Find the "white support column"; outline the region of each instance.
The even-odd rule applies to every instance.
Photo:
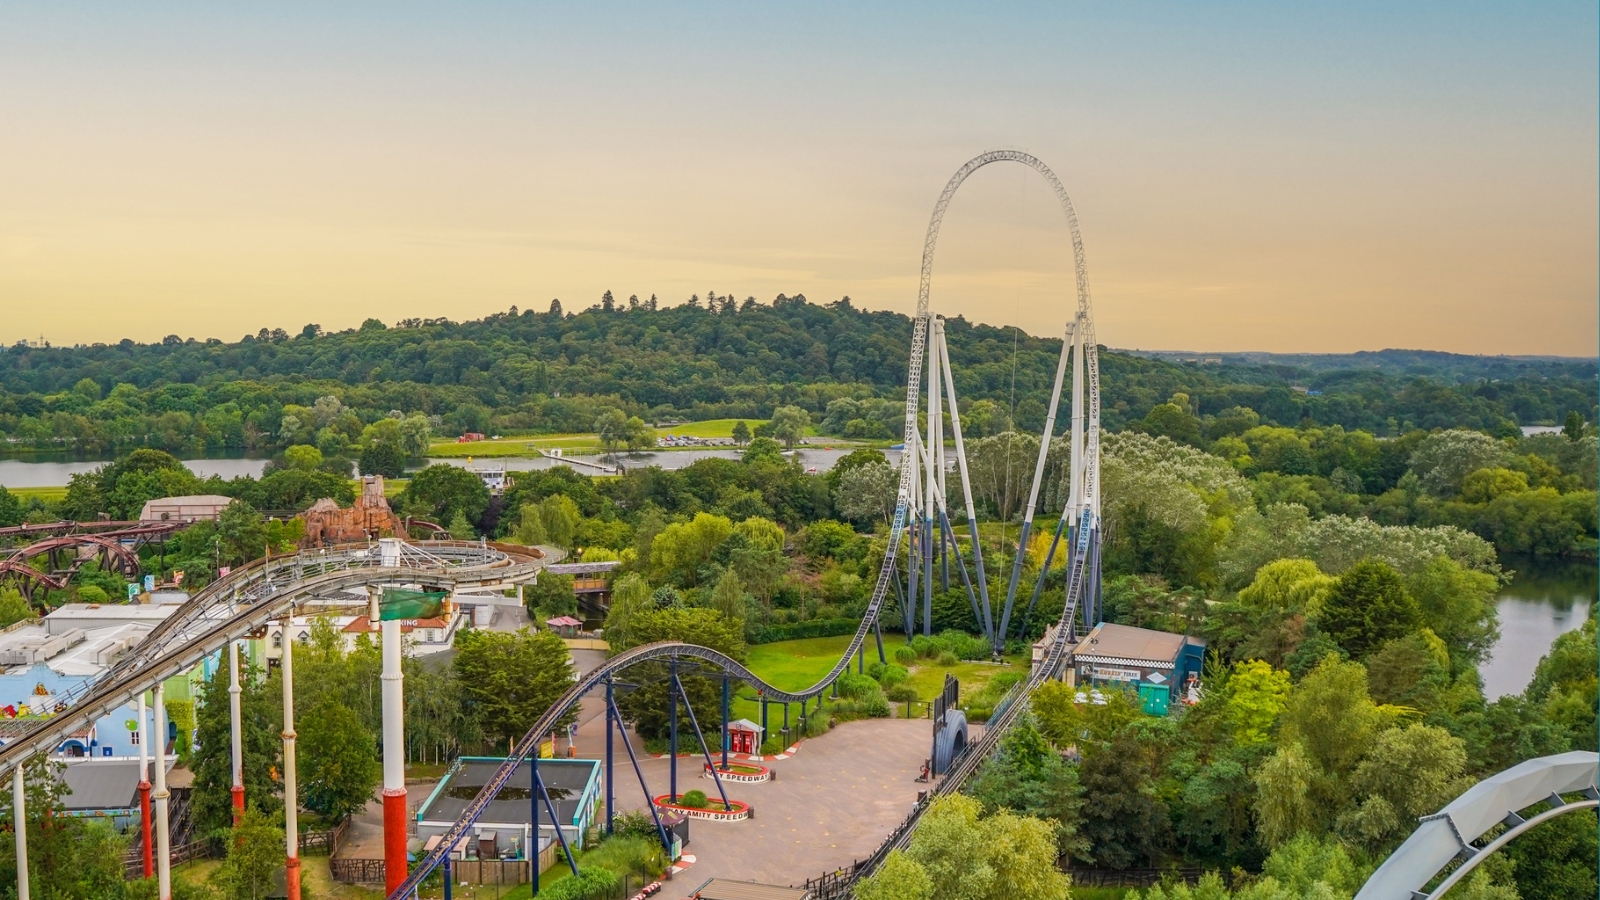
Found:
[[[385,879],[387,888],[391,893],[407,878],[406,844],[407,834],[407,810],[404,765],[404,718],[401,620],[390,620],[381,622],[382,669],[380,677],[382,688],[383,776],[382,794],[384,827]]]
[[[241,701],[242,689],[239,678],[239,658],[237,641],[229,640],[229,653],[230,682],[229,689],[233,822],[236,827],[242,822],[245,806],[242,753],[242,716]]]
[[[1084,315],[1080,312],[1073,331],[1073,385],[1071,403],[1070,436],[1071,447],[1069,459],[1070,473],[1067,509],[1071,525],[1076,528],[1084,502],[1083,485],[1085,469],[1084,436],[1085,413],[1084,404],[1085,381],[1084,368]]]
[[[300,868],[297,811],[298,804],[292,658],[293,654],[292,621],[293,613],[292,608],[284,615],[281,666],[284,717],[283,740],[283,772],[286,843],[286,890],[289,900],[300,900]]]
[[[138,729],[136,736],[138,741],[140,766],[138,787],[140,804],[140,834],[143,877],[149,878],[154,876],[154,858],[150,771],[148,750],[150,738],[150,729],[148,721],[148,710],[144,692],[140,691],[137,701]]]
[[[156,847],[156,864],[159,900],[171,900],[171,870],[169,818],[169,793],[166,781],[165,749],[167,725],[164,697],[164,685],[158,683],[154,690],[154,764]]]
[[[26,838],[26,811],[24,766],[19,763],[13,772],[13,794],[16,862],[18,877],[18,900],[30,900],[30,882],[28,868]]]
[[[380,554],[380,561],[382,566],[391,568],[398,567],[401,561],[401,550],[402,542],[396,538],[381,538],[379,542]]]

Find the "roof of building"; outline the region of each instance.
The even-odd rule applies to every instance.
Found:
[[[54,623],[70,620],[74,627],[100,627],[95,623],[110,621],[159,623],[175,611],[172,604],[98,603],[67,603],[51,612],[42,620],[47,627]]]
[[[546,619],[546,625],[561,627],[574,627],[581,626],[584,622],[573,617],[564,615],[557,617]]]
[[[806,900],[810,895],[805,888],[785,887],[719,878],[713,878],[704,883],[689,896],[695,900]]]
[[[1075,646],[1074,659],[1095,662],[1144,662],[1169,666],[1177,659],[1186,643],[1203,643],[1198,639],[1176,634],[1111,623],[1100,623]]]
[[[736,719],[727,723],[730,730],[740,730],[760,733],[763,730],[760,725],[747,719]]]
[[[138,806],[139,762],[133,759],[85,760],[67,763],[62,778],[70,793],[62,800],[66,810],[123,810]]]
[[[559,563],[546,566],[543,570],[555,574],[567,574],[571,575],[586,574],[597,574],[611,571],[620,567],[621,562],[616,560],[606,561],[570,563]]]
[[[180,517],[184,515],[210,515],[233,502],[233,498],[220,495],[187,495],[153,499],[145,503],[140,514],[140,521],[158,518],[161,511],[171,512],[176,510]]]
[[[450,621],[443,617],[433,617],[413,620],[402,620],[401,625],[402,633],[409,633],[417,628],[428,629],[444,629],[449,627]],[[366,614],[355,617],[342,627],[342,631],[349,633],[375,633],[380,631],[381,627],[374,627]]]
[[[419,811],[419,821],[456,821],[469,803],[489,780],[503,760],[491,758],[465,758],[457,768],[447,774]],[[539,775],[562,824],[571,825],[579,812],[579,802],[590,783],[598,779],[600,761],[589,759],[547,759],[539,762]],[[530,820],[531,776],[528,764],[524,761],[479,818],[479,824],[524,825]],[[540,824],[550,825],[549,813],[540,802]]]

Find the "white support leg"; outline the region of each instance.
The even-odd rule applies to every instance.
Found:
[[[286,890],[289,900],[300,900],[300,868],[297,811],[298,804],[292,658],[293,654],[292,609],[284,616],[281,667],[284,717],[283,744],[283,762],[286,856]]]
[[[169,809],[169,796],[166,779],[165,751],[167,724],[164,697],[164,685],[158,683],[154,690],[154,762],[156,849],[156,864],[159,900],[171,900],[171,871]]]
[[[18,877],[18,900],[30,900],[30,882],[28,869],[26,835],[26,811],[24,766],[20,764],[13,770],[13,793],[16,861]]]
[[[242,719],[241,700],[242,690],[239,678],[239,658],[237,641],[229,641],[230,683],[229,687],[232,790],[233,823],[237,828],[242,822],[245,806],[242,754]]]

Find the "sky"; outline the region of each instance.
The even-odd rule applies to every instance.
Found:
[[[1099,342],[1122,348],[1334,352],[1401,347],[1476,353],[1594,355],[1600,351],[1600,155],[1596,4],[1553,0],[1537,3],[676,3],[16,3],[0,6],[0,343],[41,337],[62,345],[179,335],[235,340],[262,327],[347,329],[370,317],[471,319],[509,308],[588,307],[606,291],[675,303],[710,292],[770,301],[777,293],[912,312],[925,230],[939,190],[964,161],[990,148],[1025,149],[1052,167],[1071,194],[1083,234]],[[976,172],[954,197],[939,240],[931,284],[934,312],[1058,334],[1073,305],[1072,259],[1064,218],[1047,183],[1025,166],[998,163]]]

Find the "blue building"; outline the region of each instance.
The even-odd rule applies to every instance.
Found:
[[[1165,716],[1171,704],[1188,699],[1191,684],[1197,686],[1203,667],[1205,644],[1201,638],[1110,623],[1101,623],[1084,636],[1073,650],[1067,676],[1071,684],[1089,687],[1116,687],[1136,693],[1146,713]]]
[[[552,821],[548,810],[539,802],[539,850],[556,841],[555,829],[558,824],[568,845],[579,850],[603,803],[601,761],[588,759],[540,759],[538,766],[540,780],[549,794],[557,819]],[[501,758],[463,757],[459,758],[418,810],[417,836],[425,841],[448,830],[505,759]],[[528,859],[526,845],[533,806],[531,771],[525,760],[486,809],[474,828],[474,838],[494,834],[496,851],[501,858]]]

